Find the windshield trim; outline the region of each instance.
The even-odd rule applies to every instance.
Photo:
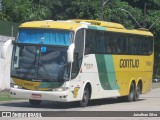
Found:
[[[39,46],[37,47],[46,46],[51,47],[52,46],[58,48],[68,48],[68,46],[62,45],[57,45],[43,44],[38,44],[24,43],[14,43],[14,45],[19,45],[32,46]]]
[[[11,74],[11,78],[15,78],[28,81],[39,82],[62,82],[69,81],[69,79],[64,80],[66,79],[38,79],[32,78],[20,77],[12,75]]]

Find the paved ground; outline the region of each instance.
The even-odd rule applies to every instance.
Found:
[[[160,82],[156,83],[153,83],[152,86],[153,89],[158,88],[160,88]]]

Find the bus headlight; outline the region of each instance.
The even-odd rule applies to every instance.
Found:
[[[59,92],[63,91],[67,91],[68,89],[68,87],[60,87],[58,88],[52,89],[52,91],[59,91]]]
[[[11,82],[10,87],[18,89],[22,89],[22,87],[17,85],[13,83],[12,84]]]

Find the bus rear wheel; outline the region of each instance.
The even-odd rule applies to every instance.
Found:
[[[35,100],[29,99],[29,103],[34,106],[36,106],[40,105],[42,101],[40,100]]]
[[[141,89],[140,84],[138,84],[135,90],[135,92],[134,101],[138,101],[140,94]]]
[[[127,97],[126,95],[126,99],[128,102],[132,102],[134,100],[135,94],[135,87],[133,83],[132,83],[130,87],[129,95]]]
[[[86,107],[88,104],[90,97],[90,92],[88,87],[85,87],[83,94],[82,100],[80,102],[80,106],[82,107]]]

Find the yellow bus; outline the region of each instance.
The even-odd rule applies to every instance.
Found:
[[[92,20],[78,20],[54,21],[50,20],[27,22],[20,25],[18,35],[14,44],[11,67],[11,96],[15,98],[24,98],[29,99],[29,102],[33,105],[40,105],[42,100],[65,102],[79,101],[81,106],[87,106],[89,100],[114,97],[128,101],[137,101],[140,94],[149,92],[152,87],[152,80],[154,59],[153,42],[153,34],[145,29],[129,30],[120,24],[116,23]],[[7,49],[4,45],[2,56],[5,57]],[[7,46],[12,42],[8,42]]]

